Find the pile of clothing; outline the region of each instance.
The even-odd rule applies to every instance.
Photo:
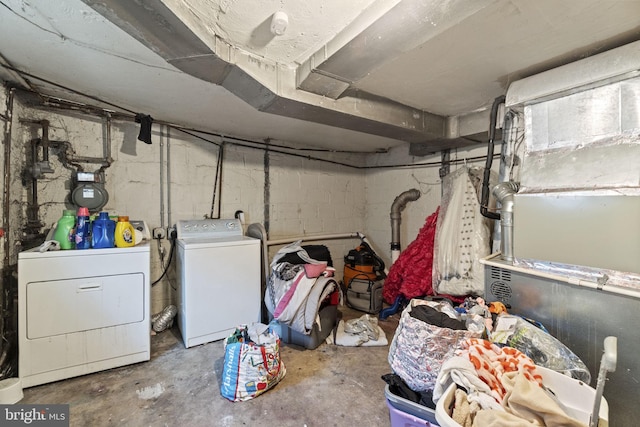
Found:
[[[388,361],[394,373],[400,377],[412,391],[423,392],[434,389],[438,373],[444,361],[453,356],[459,347],[459,343],[469,338],[479,338],[483,330],[483,319],[473,316],[475,320],[469,322],[469,326],[460,320],[452,305],[444,301],[439,302],[416,299],[412,299],[403,311],[390,346],[388,357]]]
[[[339,289],[339,285],[333,277],[335,272],[328,249],[321,245],[309,245],[301,246],[301,241],[296,241],[280,249],[276,254],[271,264],[271,272],[267,285],[264,302],[272,317],[279,322],[304,335],[309,335],[315,325],[321,323],[318,314],[322,303],[326,301],[330,295]]]
[[[443,364],[438,376],[433,393],[433,400],[437,402],[451,383],[457,384],[451,418],[463,427],[481,426],[486,427],[529,425],[538,426],[547,426],[584,427],[585,424],[569,416],[555,398],[545,390],[542,377],[533,361],[517,349],[510,347],[500,347],[489,341],[481,339],[470,339],[461,343],[463,350]]]
[[[502,303],[485,304],[482,298],[468,297],[462,304],[455,306],[448,300],[432,300],[412,299],[403,311],[389,350],[388,361],[394,373],[382,377],[395,395],[432,408],[454,382],[457,386],[451,416],[460,426],[507,427],[523,425],[544,426],[584,426],[581,422],[566,414],[561,404],[545,391],[541,372],[552,372],[561,377],[570,380],[562,374],[589,383],[590,374],[583,362],[539,325],[534,325],[531,320],[508,314]]]

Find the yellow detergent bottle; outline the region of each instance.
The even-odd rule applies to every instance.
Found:
[[[115,243],[116,247],[121,248],[129,247],[134,246],[135,242],[135,230],[129,222],[129,216],[119,216],[118,219],[115,230]]]

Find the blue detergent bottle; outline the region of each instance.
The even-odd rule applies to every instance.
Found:
[[[107,212],[100,212],[97,219],[94,220],[92,224],[91,245],[92,247],[97,249],[102,248],[113,248],[115,245],[115,229],[116,225],[115,221],[111,220]]]
[[[80,207],[78,210],[77,217],[75,232],[75,245],[76,249],[86,249],[90,248],[91,244],[90,225],[90,220],[88,208],[84,207]]]

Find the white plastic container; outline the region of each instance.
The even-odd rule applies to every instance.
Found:
[[[549,369],[537,365],[537,369],[542,377],[544,386],[554,394],[564,406],[567,414],[572,417],[588,425],[589,425],[592,410],[596,393],[595,389],[584,383]],[[448,410],[455,397],[456,383],[449,386],[443,395],[438,401],[436,407],[436,419],[440,427],[460,427],[460,425],[452,419]],[[601,420],[608,422],[608,415],[609,409],[606,400],[602,397],[600,408],[599,416]]]
[[[21,380],[18,378],[12,377],[0,381],[0,404],[6,405],[10,404],[14,404],[20,401],[23,397],[23,392]]]

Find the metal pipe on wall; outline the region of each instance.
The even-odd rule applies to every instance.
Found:
[[[105,115],[106,120],[105,123],[105,136],[103,144],[103,155],[104,161],[98,172],[101,176],[101,179],[103,183],[106,181],[104,174],[104,170],[109,167],[110,167],[113,160],[111,157],[112,129],[112,120],[110,112],[106,112]]]
[[[390,213],[392,237],[391,246],[392,265],[398,258],[401,250],[400,241],[400,233],[401,213],[408,202],[417,200],[422,195],[418,189],[412,189],[404,192],[397,196],[392,204]]]
[[[2,350],[0,354],[0,380],[17,374],[17,321],[16,308],[14,302],[17,296],[17,287],[12,286],[11,273],[11,240],[12,230],[9,219],[10,215],[11,153],[13,114],[15,89],[10,87],[6,101],[6,120],[4,136],[4,159],[3,206],[3,215],[2,228],[4,240],[3,245],[3,266],[1,279],[0,310],[2,314],[0,318],[0,338],[3,342]]]
[[[514,260],[513,251],[513,219],[514,197],[519,187],[517,183],[510,181],[500,183],[494,187],[492,191],[497,200],[501,203],[500,225],[501,235],[501,240],[500,240],[502,259],[511,262]]]
[[[263,201],[263,207],[264,227],[268,235],[270,228],[270,184],[271,186],[270,177],[270,155],[269,138],[264,142],[266,143],[264,152],[263,161],[264,178]]]
[[[214,180],[213,192],[212,197],[212,202],[210,214],[210,218],[214,218],[214,212],[216,197],[218,194],[218,205],[217,214],[215,218],[220,219],[221,215],[221,208],[222,186],[222,167],[224,159],[224,152],[225,144],[223,140],[219,147],[217,160],[216,165],[216,170]]]
[[[38,237],[39,232],[43,224],[39,220],[38,188],[37,181],[41,175],[38,171],[38,143],[42,140],[34,139],[31,142],[31,187],[30,194],[27,194],[27,203],[26,212],[27,214],[26,225],[23,231],[26,231],[25,239],[32,239]]]
[[[6,99],[6,115],[7,119],[5,127],[4,144],[4,171],[3,194],[3,217],[4,249],[4,256],[3,261],[4,273],[7,274],[10,263],[10,233],[11,229],[9,221],[10,211],[10,190],[11,168],[11,143],[12,133],[13,111],[15,88],[11,88]]]
[[[42,130],[42,136],[41,143],[43,151],[43,161],[45,164],[49,164],[49,120],[41,120]]]
[[[166,151],[167,152],[166,171],[167,202],[167,226],[172,228],[171,201],[171,153],[170,146],[171,136],[170,132],[171,126],[167,126]]]
[[[160,178],[159,176],[160,184],[160,227],[163,228],[165,227],[164,220],[164,155],[163,150],[164,148],[163,135],[161,131],[159,146],[159,160],[160,172],[159,170]],[[165,129],[169,130],[165,125]]]
[[[105,158],[109,161],[111,161],[111,145],[112,137],[111,133],[112,119],[110,112],[106,112],[106,141],[103,147],[103,154]]]
[[[292,243],[299,240],[308,241],[329,240],[351,238],[361,238],[364,236],[358,232],[352,232],[350,233],[333,234],[317,235],[311,235],[292,237],[283,239],[273,240],[266,240],[266,245],[269,246]]]

